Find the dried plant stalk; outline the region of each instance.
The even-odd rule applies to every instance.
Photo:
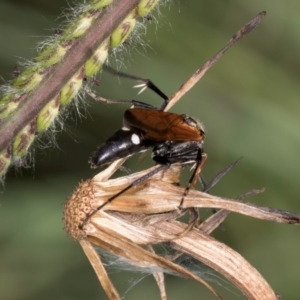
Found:
[[[167,296],[165,286],[164,277],[164,273],[161,271],[157,271],[159,272],[154,272],[153,275],[154,279],[155,279],[160,292],[160,296],[161,300],[167,300]],[[148,244],[147,249],[153,253],[155,253],[155,252],[152,246]]]
[[[182,238],[177,240],[171,241],[171,246],[177,250],[192,256],[220,273],[239,288],[248,299],[258,299],[262,300],[277,299],[276,295],[270,286],[254,267],[249,264],[243,257],[232,249],[200,231],[195,229]],[[163,227],[166,232],[173,234],[179,230],[184,229],[184,225],[173,221],[171,222],[164,222],[158,225]],[[157,223],[154,227],[158,227]]]
[[[209,235],[227,215],[227,210],[262,219],[283,223],[300,224],[300,215],[268,208],[257,207],[252,204],[234,200],[222,198],[192,190],[183,203],[185,208],[196,207],[205,207],[222,208],[226,210],[220,210],[217,215],[203,222],[199,229],[195,228],[179,239],[175,239],[185,230],[187,224],[179,222],[174,220],[182,213],[177,208],[184,189],[178,185],[181,169],[180,164],[174,164],[166,171],[157,174],[148,180],[126,192],[92,216],[82,231],[79,227],[85,219],[87,215],[107,199],[130,184],[134,180],[148,173],[151,169],[123,177],[106,181],[99,181],[99,179],[105,179],[114,171],[112,166],[92,179],[81,184],[67,202],[64,215],[65,229],[73,238],[90,242],[121,257],[131,260],[133,264],[143,268],[155,267],[190,278],[202,283],[214,293],[219,299],[222,297],[200,278],[173,262],[154,253],[150,250],[142,248],[141,245],[154,245],[165,241],[173,248],[189,255],[211,267],[226,277],[234,284],[250,299],[276,299],[275,293],[255,268],[250,265],[242,256],[227,246],[215,240]],[[220,220],[216,223],[212,218]],[[116,162],[114,167],[120,163]]]
[[[210,59],[189,78],[174,94],[170,99],[166,110],[168,110],[178,101],[182,98],[182,96],[188,92],[205,74],[219,59],[224,53],[228,50],[237,42],[248,34],[259,25],[266,13],[264,10],[253,19],[239,30],[221,50],[217,53]]]
[[[109,299],[121,300],[121,298],[117,292],[109,278],[105,269],[97,252],[90,242],[86,240],[81,240],[80,243],[85,253],[94,269],[101,284]]]

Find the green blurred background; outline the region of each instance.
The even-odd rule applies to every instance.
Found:
[[[110,62],[121,61],[123,71],[152,79],[169,96],[201,65],[224,45],[237,30],[263,9],[268,12],[260,27],[236,45],[210,70],[197,86],[174,107],[172,111],[194,116],[204,123],[207,135],[205,149],[209,157],[203,175],[208,179],[242,155],[244,159],[212,190],[215,194],[234,198],[252,188],[266,188],[266,193],[247,200],[259,204],[300,213],[299,189],[300,167],[299,149],[300,107],[299,99],[300,91],[299,79],[300,75],[300,2],[295,0],[286,2],[277,0],[251,1],[180,1],[176,0],[160,7],[160,18],[156,10],[153,16],[159,20],[158,24],[154,21],[147,23],[147,32],[143,39],[146,45],[126,46],[123,52],[110,57]],[[5,187],[1,189],[0,266],[0,299],[107,299],[79,245],[67,236],[63,230],[62,217],[63,203],[81,179],[91,178],[96,172],[88,167],[88,158],[98,145],[120,127],[125,106],[101,104],[88,100],[81,117],[74,111],[65,122],[65,130],[49,136],[58,145],[47,147],[49,135],[40,140],[32,153],[33,159],[32,168],[11,171],[7,177]],[[300,229],[294,226],[276,224],[231,214],[224,224],[225,230],[217,230],[215,236],[240,253],[260,271],[277,293],[289,300],[299,299],[300,239]],[[56,17],[70,4],[64,0],[0,0],[0,75],[3,83],[9,80],[15,64],[34,57],[36,44],[51,34],[63,20]],[[158,292],[152,276],[148,276],[125,293],[126,289],[141,275],[114,270],[111,276],[117,288],[126,299],[158,299]],[[102,96],[119,99],[136,99],[156,104],[161,101],[149,90],[137,97],[132,83],[124,79],[120,80],[105,74],[101,78],[101,85],[97,90]],[[167,276],[167,289],[170,300],[185,299],[214,299],[202,286],[181,278]],[[236,289],[217,278],[214,284],[225,299],[245,299]],[[152,165],[150,158],[139,165],[135,156],[125,164],[133,170],[139,170]]]

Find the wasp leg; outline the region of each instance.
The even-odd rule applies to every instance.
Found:
[[[160,90],[150,79],[146,79],[141,77],[125,73],[114,69],[106,65],[105,64],[104,69],[104,70],[112,74],[113,75],[121,77],[139,81],[139,82],[143,82],[141,84],[134,86],[141,89],[139,93],[143,92],[147,87],[158,95],[164,100],[163,104],[159,107],[156,109],[160,110],[164,110],[168,104],[169,100],[169,97]]]
[[[182,209],[183,201],[184,203],[184,198],[187,196],[190,189],[195,187],[196,183],[198,179],[199,174],[200,174],[207,159],[207,155],[206,153],[202,153],[201,155],[201,159],[199,159],[192,175],[189,181],[188,185],[185,190],[181,199],[181,201],[178,207],[180,209]]]
[[[207,154],[203,153],[201,153],[201,149],[200,148],[199,152],[201,155],[201,159],[198,159],[197,164],[186,188],[184,192],[180,203],[178,207],[181,211],[184,200],[184,198],[187,196],[190,189],[195,187],[196,183],[205,163],[207,159]],[[188,224],[188,225],[185,230],[173,238],[171,240],[178,239],[184,236],[190,231],[194,228],[194,226],[200,225],[201,222],[198,211],[194,208],[189,208],[188,210],[190,214],[190,218]]]
[[[168,162],[167,164],[161,165],[159,165],[159,167],[153,170],[147,174],[142,177],[141,177],[134,181],[129,185],[125,188],[113,196],[111,197],[105,202],[96,208],[93,212],[88,215],[81,225],[79,225],[79,229],[81,229],[82,231],[83,228],[94,214],[95,214],[105,206],[110,203],[115,199],[131,188],[145,181],[153,176],[157,173],[161,171],[170,167],[170,165]]]
[[[95,100],[98,101],[100,101],[104,103],[111,104],[122,104],[127,103],[135,105],[134,104],[135,102],[139,102],[140,101],[130,100],[125,100],[109,99],[96,95],[90,88],[86,86],[85,89],[84,87],[86,93]]]
[[[188,225],[184,230],[184,231],[177,235],[171,238],[171,240],[173,240],[178,239],[183,237],[188,233],[196,226],[200,225],[200,220],[198,211],[194,208],[189,208],[188,210],[190,214],[190,216],[189,220]]]
[[[129,103],[133,105],[135,107],[142,108],[155,109],[155,107],[154,106],[140,101],[134,100],[126,100],[110,99],[99,96],[94,93],[89,87],[85,87],[85,92],[92,98],[97,101],[100,101],[107,104],[124,104]]]
[[[207,154],[202,154],[202,159],[198,166],[196,166],[195,170],[191,178],[188,186],[186,189],[181,201],[182,201],[181,205],[182,205],[184,198],[188,193],[189,189],[194,186],[196,182],[195,178],[199,177],[199,179],[203,187],[202,192],[204,192],[208,193],[211,188],[220,181],[222,177],[228,173],[240,160],[241,158],[238,159],[215,175],[211,181],[207,184],[205,182],[203,178],[200,174],[203,166],[207,158]],[[200,220],[198,211],[194,208],[189,208],[190,217],[188,225],[184,231],[172,239],[172,240],[180,238],[184,236],[196,226],[197,227],[201,224],[201,220]],[[213,211],[214,215],[217,212],[214,208]],[[183,207],[178,207],[181,208]]]
[[[201,159],[199,159],[193,173],[185,190],[182,197],[181,201],[179,205],[179,209],[182,209],[183,201],[184,203],[184,198],[187,196],[190,189],[195,187],[196,183],[205,163],[207,159],[207,154],[204,153],[198,152],[201,153]],[[186,234],[191,230],[192,230],[194,226],[201,222],[200,221],[200,220],[198,211],[194,208],[190,208],[189,211],[190,215],[190,219],[187,227],[183,232],[179,234],[175,239],[180,238]]]

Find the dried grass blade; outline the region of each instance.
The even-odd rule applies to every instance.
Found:
[[[169,103],[165,110],[169,110],[174,104],[196,84],[213,65],[222,55],[238,41],[249,33],[259,25],[263,17],[266,13],[264,11],[260,13],[252,20],[239,30],[222,49],[209,60],[190,77],[169,100]]]
[[[101,261],[100,257],[91,244],[88,240],[84,239],[84,240],[79,241],[95,272],[103,288],[107,295],[110,300],[121,300],[121,298],[117,292],[114,286],[110,280],[106,271]]]
[[[164,273],[162,271],[158,271],[158,272],[153,273],[153,276],[159,288],[161,300],[167,300],[167,298],[165,286]],[[150,245],[146,246],[146,247],[150,252],[155,253],[155,252],[152,246]]]
[[[253,266],[252,266],[239,254],[224,244],[219,242],[210,236],[195,229],[180,239],[169,242],[171,246],[178,251],[186,253],[198,260],[209,266],[224,276],[231,282],[237,286],[250,300],[277,300],[276,295],[269,285]],[[171,221],[158,224],[157,227],[162,228],[171,235],[173,235],[184,230],[184,224],[176,221]]]
[[[100,231],[101,230],[96,231],[94,236],[89,235],[87,238],[90,242],[118,256],[131,260],[136,264],[142,267],[151,267],[164,269],[180,275],[194,280],[199,283],[203,285],[215,295],[218,299],[222,299],[220,295],[205,281],[184,268],[154,253],[148,251],[136,244],[132,242],[128,239],[120,235],[113,231],[104,228]]]

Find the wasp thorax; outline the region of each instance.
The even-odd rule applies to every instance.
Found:
[[[205,135],[204,128],[203,124],[197,120],[191,117],[184,115],[183,114],[184,118],[184,121],[190,126],[197,128],[199,132],[199,134],[204,140]]]

